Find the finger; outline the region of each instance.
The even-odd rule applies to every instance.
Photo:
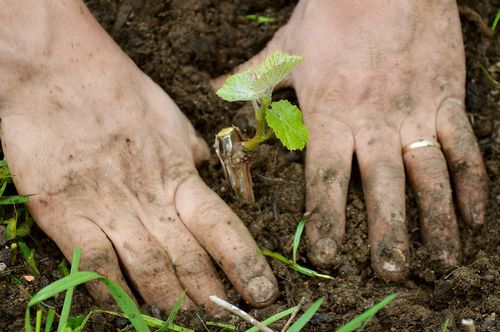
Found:
[[[187,292],[190,298],[194,300],[196,304],[204,304],[207,311],[211,314],[220,313],[219,307],[209,300],[209,295],[216,295],[222,298],[226,297],[223,286],[217,275],[211,260],[206,251],[202,248],[177,215],[175,208],[171,203],[161,207],[155,206],[149,206],[147,213],[147,217],[142,218],[146,227],[164,249],[167,253],[179,279],[181,284]]]
[[[188,132],[189,138],[191,145],[192,150],[193,158],[195,165],[199,166],[201,162],[210,159],[210,150],[207,144],[197,131],[193,128],[190,123],[188,126]]]
[[[274,35],[273,37],[268,43],[265,48],[256,55],[244,63],[234,68],[228,73],[218,77],[212,80],[211,84],[214,91],[218,90],[224,83],[227,77],[232,74],[243,71],[249,68],[258,67],[267,56],[275,50],[282,49],[285,43],[286,33],[287,29],[287,25],[280,28]],[[290,86],[290,82],[289,77],[279,83],[276,89],[285,87]]]
[[[409,242],[406,228],[405,213],[405,186],[404,169],[401,155],[399,139],[396,134],[376,132],[368,130],[359,130],[355,137],[356,143],[356,152],[359,163],[362,178],[363,188],[367,209],[369,225],[369,235],[371,250],[372,265],[375,271],[385,279],[396,281],[403,279],[407,272]]]
[[[326,114],[308,114],[305,120],[310,130],[310,136],[307,148],[306,159],[306,210],[312,214],[306,224],[306,233],[308,240],[308,257],[313,264],[322,268],[327,268],[334,265],[338,249],[343,239],[345,231],[345,211],[354,147],[354,140],[350,130],[347,126],[332,119],[325,119]]]
[[[437,132],[453,178],[456,190],[459,208],[462,216],[471,227],[476,227],[485,223],[486,208],[488,193],[488,179],[480,150],[470,124],[460,101],[455,99],[450,98],[443,102],[438,111],[437,124]]]
[[[179,282],[169,259],[165,252],[143,225],[141,220],[135,216],[130,207],[107,204],[107,209],[102,209],[98,206],[96,212],[91,216],[111,241],[126,272],[129,279],[145,301],[150,304],[155,304],[163,310],[170,311],[177,298],[182,294],[183,289]],[[190,299],[186,299],[182,305],[183,310],[195,307]]]
[[[133,297],[131,292],[120,270],[118,260],[112,245],[106,235],[95,223],[84,217],[59,214],[61,204],[47,197],[37,196],[31,197],[28,206],[31,214],[36,221],[38,226],[55,242],[66,258],[71,263],[74,248],[79,247],[82,249],[79,267],[80,270],[93,271],[113,280],[131,296]],[[115,305],[115,302],[103,284],[97,281],[93,281],[86,284],[90,294],[99,304],[109,307]]]
[[[236,289],[248,303],[259,308],[270,304],[277,298],[277,282],[264,257],[258,253],[257,245],[242,222],[219,197],[208,188],[198,176],[192,176],[182,183],[178,188],[175,195],[175,205],[181,219],[200,244],[204,247],[224,271]]]
[[[460,260],[460,245],[459,232],[455,216],[450,184],[446,162],[440,149],[436,147],[424,147],[408,151],[403,155],[407,174],[419,208],[420,226],[424,242],[430,252],[432,260],[438,263],[436,269],[445,272],[459,264]],[[416,138],[410,141],[416,141]]]

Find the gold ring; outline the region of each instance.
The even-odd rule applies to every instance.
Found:
[[[409,151],[415,149],[426,147],[436,147],[441,150],[441,146],[436,140],[430,139],[421,139],[414,142],[408,144],[402,148],[402,153],[404,154]]]

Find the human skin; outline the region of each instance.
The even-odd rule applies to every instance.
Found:
[[[405,175],[409,179],[420,213],[420,230],[435,269],[444,272],[460,264],[461,249],[449,175],[453,178],[458,206],[463,219],[472,229],[484,224],[487,196],[487,177],[479,148],[464,110],[465,62],[459,18],[455,1],[387,1],[383,2],[352,0],[311,0],[299,2],[288,23],[279,30],[263,51],[234,71],[257,65],[273,50],[280,49],[305,58],[283,85],[294,87],[310,134],[306,155],[306,209],[312,213],[306,225],[309,260],[319,267],[328,268],[334,265],[345,233],[345,209],[353,155],[355,153],[359,164],[367,210],[372,267],[384,279],[398,281],[408,276],[409,256],[409,242],[405,212]],[[438,140],[442,147],[425,147],[402,153],[402,147],[421,139]],[[214,87],[221,86],[225,76],[214,80]]]
[[[205,185],[196,172],[195,163],[209,157],[208,147],[168,95],[138,69],[98,24],[81,1],[74,0],[42,1],[0,1],[0,102],[0,132],[4,154],[13,175],[13,179],[19,194],[30,194],[28,208],[40,228],[50,236],[70,261],[74,247],[82,247],[80,269],[95,271],[116,281],[131,294],[122,271],[144,300],[168,311],[185,288],[189,297],[184,303],[185,308],[204,303],[212,314],[218,310],[207,300],[210,294],[225,298],[223,286],[211,261],[210,255],[226,274],[236,289],[248,303],[258,307],[272,303],[277,295],[277,282],[264,257],[258,254],[256,244],[240,219]],[[88,287],[94,298],[102,303],[112,303],[112,299],[101,284],[95,282]]]

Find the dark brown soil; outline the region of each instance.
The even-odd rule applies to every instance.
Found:
[[[491,191],[487,225],[475,233],[461,225],[465,265],[448,275],[440,275],[435,271],[420,238],[417,209],[410,190],[407,195],[407,212],[412,241],[412,262],[410,279],[401,283],[384,282],[370,268],[366,214],[357,166],[354,166],[347,207],[347,230],[338,265],[328,273],[334,276],[334,282],[311,279],[289,269],[274,260],[270,262],[278,278],[281,294],[277,302],[269,308],[257,310],[249,309],[228,285],[231,300],[261,319],[298,303],[303,296],[311,301],[325,295],[325,302],[304,331],[331,331],[345,323],[390,293],[397,292],[399,297],[367,325],[366,331],[440,331],[446,318],[450,320],[450,331],[463,331],[459,321],[465,318],[475,319],[478,331],[500,331],[500,225],[499,220],[500,186],[500,139],[499,92],[481,71],[480,64],[488,68],[499,61],[500,45],[497,38],[490,38],[481,33],[475,22],[462,16],[467,62],[467,108],[486,161]],[[218,99],[209,87],[209,79],[225,72],[257,53],[280,26],[286,22],[294,7],[296,1],[278,0],[241,0],[235,1],[201,0],[142,1],[138,0],[87,0],[88,5],[101,23],[134,61],[154,80],[162,86],[186,114],[207,141],[212,142],[215,132],[231,123],[251,131],[248,120],[237,111],[241,105],[228,104]],[[301,153],[287,152],[276,142],[270,142],[257,152],[252,166],[257,202],[251,206],[238,203],[223,181],[223,175],[215,157],[200,170],[204,179],[243,219],[260,245],[290,257],[292,240],[297,222],[304,211],[304,188],[303,157]],[[30,271],[18,261],[17,265],[10,262],[8,249],[0,248],[0,259],[9,266],[0,276],[0,331],[22,331],[27,293],[31,294],[60,277],[56,264],[63,259],[56,246],[36,230],[30,245],[35,248],[42,276],[31,283],[21,277]],[[500,5],[498,0],[460,1],[475,10],[490,23]],[[112,331],[126,323],[122,320],[98,317],[89,324],[89,331]],[[77,292],[74,313],[86,313],[95,305],[83,288]],[[262,25],[244,20],[243,15],[254,13],[276,18],[275,23]],[[190,314],[180,318],[180,324],[203,331],[199,316]],[[308,266],[303,246],[300,251],[300,262]],[[62,302],[60,298],[47,302],[60,309]],[[293,90],[278,93],[293,100]],[[12,276],[20,278],[22,285],[12,283]],[[231,321],[241,327],[248,326],[238,320]]]

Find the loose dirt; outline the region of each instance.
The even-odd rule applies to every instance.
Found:
[[[407,190],[407,215],[412,243],[410,279],[400,284],[382,281],[370,267],[367,233],[367,216],[362,194],[360,177],[355,161],[348,195],[346,236],[337,265],[329,272],[334,278],[333,282],[312,279],[295,272],[273,260],[269,261],[277,276],[281,294],[276,303],[266,309],[254,310],[245,305],[226,280],[229,295],[232,302],[251,312],[256,318],[261,319],[296,304],[304,297],[310,301],[325,295],[325,302],[304,331],[331,331],[345,323],[390,293],[398,292],[398,298],[371,321],[365,331],[440,331],[446,319],[450,320],[449,331],[463,331],[459,321],[465,318],[475,319],[478,331],[500,331],[500,229],[499,216],[500,190],[500,141],[499,92],[480,69],[480,64],[487,68],[499,61],[500,45],[497,38],[486,37],[471,18],[462,16],[467,62],[467,109],[486,162],[491,190],[487,225],[474,233],[460,222],[465,265],[447,275],[439,275],[435,270],[419,236],[418,213],[411,191]],[[211,143],[216,132],[228,124],[236,124],[247,133],[252,131],[251,122],[238,105],[226,103],[217,98],[210,88],[209,80],[229,70],[258,52],[289,17],[296,1],[274,0],[241,0],[237,1],[197,0],[148,1],[134,0],[88,0],[87,4],[105,28],[142,70],[167,91],[207,141]],[[209,186],[223,198],[245,222],[260,246],[291,257],[292,240],[297,223],[304,211],[304,186],[303,153],[285,151],[278,142],[272,141],[258,149],[252,162],[253,177],[257,202],[251,205],[239,204],[223,179],[223,174],[215,156],[201,167],[200,173]],[[30,272],[20,261],[13,263],[4,244],[0,250],[0,260],[7,263],[8,269],[0,273],[0,331],[22,331],[26,298],[49,283],[61,277],[56,265],[63,259],[55,244],[36,229],[29,243],[35,249],[42,276],[30,283],[21,277]],[[460,1],[477,12],[490,23],[500,3],[494,0]],[[89,325],[88,331],[113,331],[126,325],[126,321],[97,315]],[[74,314],[86,313],[96,305],[83,288],[76,293]],[[205,314],[201,311],[184,315],[175,322],[198,331],[205,331],[200,319]],[[261,25],[247,20],[242,16],[253,13],[275,18],[276,22]],[[303,245],[298,262],[309,267]],[[59,310],[62,306],[62,297],[47,301]],[[292,90],[278,92],[278,97],[295,98]],[[249,325],[234,318],[231,322],[243,329]],[[13,284],[12,277],[20,278],[21,285]]]

